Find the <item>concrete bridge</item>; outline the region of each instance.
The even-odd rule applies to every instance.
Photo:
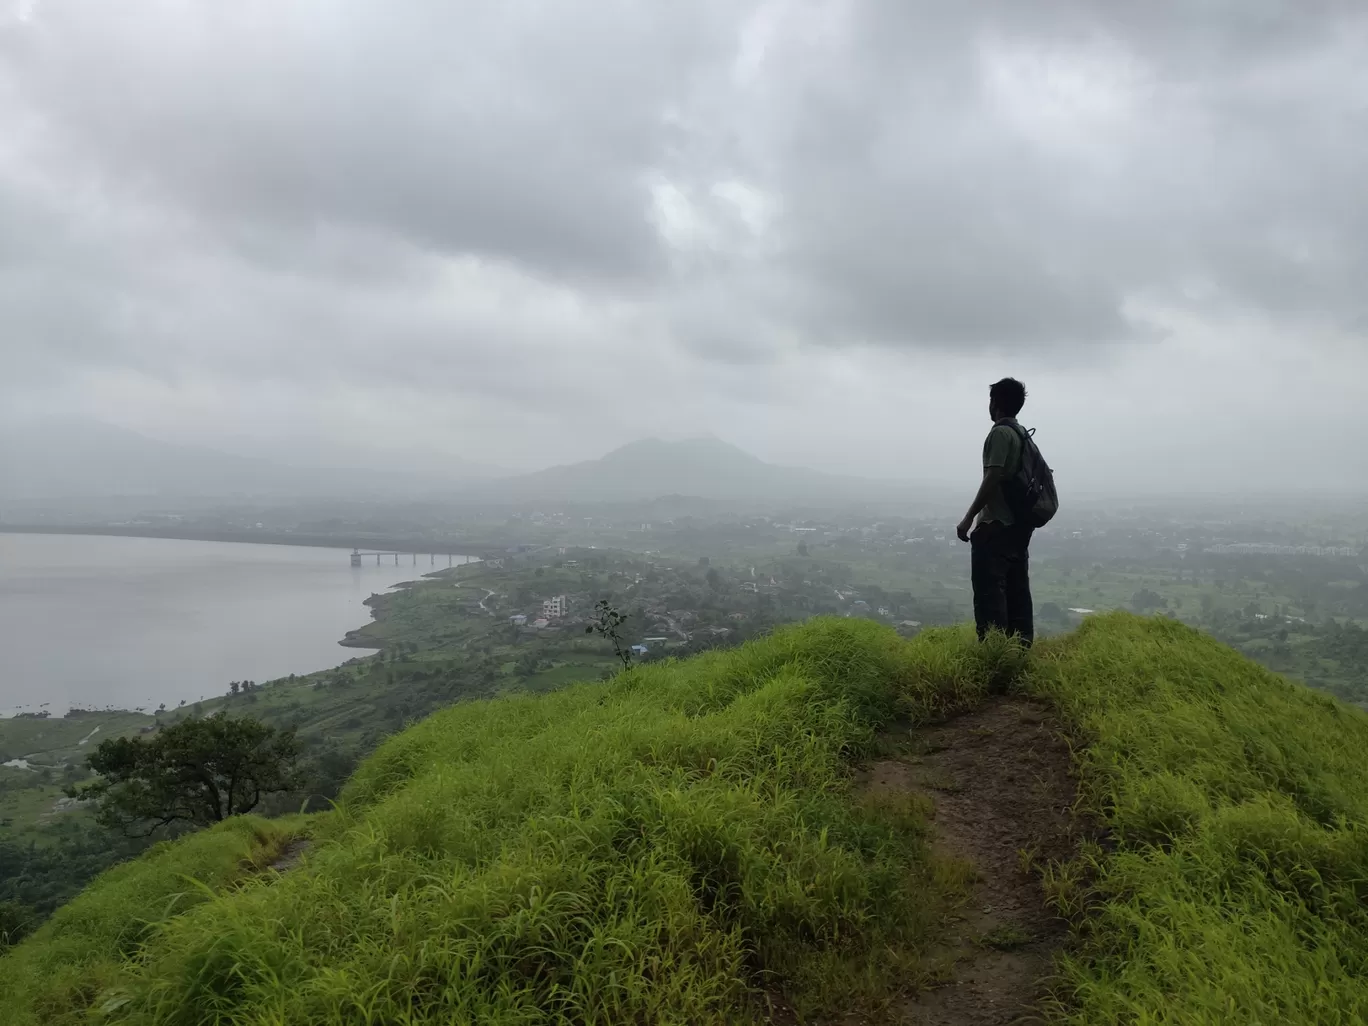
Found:
[[[393,556],[395,566],[399,565],[400,555],[409,554],[412,558],[412,565],[417,566],[417,552],[361,550],[355,547],[350,557],[351,566],[356,567],[361,566],[363,557],[375,556],[376,565],[380,565],[382,557]],[[437,553],[429,553],[430,565],[436,566]],[[454,565],[452,553],[447,553],[447,567]],[[465,561],[470,561],[470,556],[464,556]]]

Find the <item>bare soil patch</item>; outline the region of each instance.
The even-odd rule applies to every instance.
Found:
[[[940,724],[885,734],[885,749],[897,754],[871,762],[860,770],[859,785],[872,790],[920,791],[933,798],[936,854],[969,864],[972,871],[971,899],[950,915],[948,939],[930,971],[945,981],[893,1010],[893,1019],[918,1026],[995,1026],[1036,1021],[1033,1013],[1051,973],[1052,957],[1067,937],[1067,925],[1049,909],[1031,861],[1066,860],[1077,846],[1077,825],[1071,813],[1074,797],[1069,751],[1050,707],[1031,698],[997,697],[979,709]]]
[[[308,838],[296,838],[288,843],[269,867],[272,870],[282,873],[286,872],[295,866],[304,854],[312,845],[312,841]]]

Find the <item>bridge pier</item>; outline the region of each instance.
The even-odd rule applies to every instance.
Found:
[[[402,552],[395,550],[361,552],[355,547],[350,557],[352,566],[358,567],[362,565],[362,556],[375,556],[377,566],[381,565],[382,556],[393,556],[394,566],[399,566]],[[412,564],[416,566],[417,560],[417,553],[414,549],[410,554]]]

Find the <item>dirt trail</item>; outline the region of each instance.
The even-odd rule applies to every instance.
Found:
[[[287,872],[295,866],[312,845],[312,839],[302,837],[294,839],[287,843],[269,867],[270,869],[280,873]]]
[[[1059,735],[1057,720],[1046,705],[1023,697],[996,698],[978,710],[940,724],[884,737],[897,755],[869,763],[861,772],[861,783],[867,788],[922,791],[933,797],[936,853],[969,862],[975,870],[972,897],[953,917],[941,959],[949,982],[920,994],[895,1012],[894,1019],[919,1026],[994,1026],[1035,1021],[1031,1010],[1042,995],[1042,981],[1051,972],[1051,957],[1067,935],[1066,925],[1046,908],[1039,880],[1023,862],[1021,851],[1033,851],[1037,859],[1066,859],[1075,847],[1074,823],[1069,811],[1074,797],[1068,748]]]

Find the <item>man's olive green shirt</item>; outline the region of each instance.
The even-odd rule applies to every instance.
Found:
[[[1017,420],[1013,417],[999,419],[990,431],[985,441],[983,451],[983,469],[1002,468],[1004,480],[1019,472],[1022,455],[1022,441],[1017,429]],[[979,516],[979,524],[994,522],[1007,526],[1014,524],[1014,518],[1000,483],[991,490],[987,503]]]

